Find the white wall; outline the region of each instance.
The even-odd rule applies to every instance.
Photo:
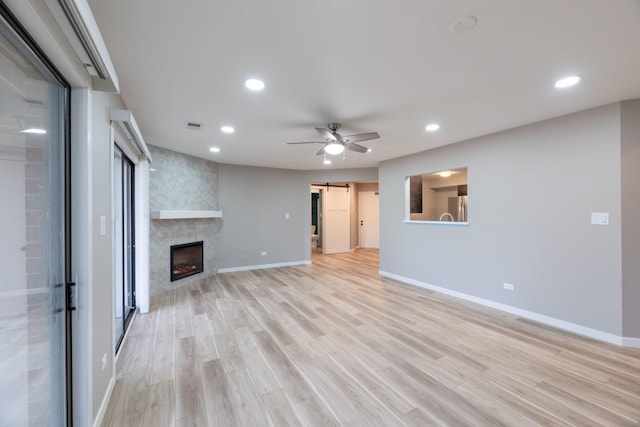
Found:
[[[83,425],[92,424],[93,412],[92,408],[93,396],[91,360],[92,349],[91,332],[91,324],[93,320],[91,292],[92,288],[92,254],[91,249],[93,234],[91,230],[92,206],[92,176],[90,172],[92,161],[91,137],[92,133],[92,122],[91,111],[93,103],[91,90],[85,88],[72,90],[72,125],[71,152],[72,210],[73,226],[71,230],[72,242],[72,256],[71,265],[73,278],[76,284],[77,310],[72,313],[72,339],[73,343],[72,362],[76,375],[73,375],[74,406],[73,425]]]
[[[89,170],[92,176],[91,187],[91,214],[90,232],[92,236],[91,257],[92,270],[90,278],[91,284],[91,328],[90,332],[91,342],[90,368],[92,373],[92,420],[97,416],[115,373],[115,356],[113,323],[114,319],[113,294],[113,255],[112,180],[114,142],[109,115],[109,108],[126,108],[119,95],[102,92],[93,92],[91,151],[90,166]],[[106,216],[107,231],[103,236],[100,231],[100,216]],[[103,371],[101,359],[105,353],[107,357],[107,365]]]
[[[613,104],[385,162],[380,165],[381,241],[380,269],[387,273],[568,322],[617,336],[621,335],[620,136],[620,104]],[[454,226],[404,223],[405,207],[405,177],[433,170],[441,170],[468,165],[470,226]],[[591,212],[610,212],[610,226],[590,225]],[[516,289],[511,292],[503,289],[503,282],[514,284]]]

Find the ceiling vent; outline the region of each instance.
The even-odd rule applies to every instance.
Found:
[[[132,146],[138,151],[138,155],[143,155],[149,159],[151,163],[151,154],[144,140],[137,124],[130,110],[110,109],[109,114],[110,120],[112,120],[124,134]]]
[[[204,124],[202,123],[194,122],[190,121],[186,121],[185,123],[185,127],[189,129],[196,130],[201,130],[204,126]]]
[[[48,8],[65,35],[86,71],[92,80],[94,90],[110,91],[119,92],[118,80],[105,43],[89,6],[87,0],[44,0]]]

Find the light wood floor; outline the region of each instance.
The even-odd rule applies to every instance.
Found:
[[[323,256],[314,254],[313,265],[221,274],[155,298],[150,313],[136,316],[118,362],[118,378],[104,421],[105,426],[237,426],[354,425],[360,426],[497,425],[520,426],[536,425],[615,426],[638,425],[640,418],[640,350],[626,349],[581,338],[507,314],[378,277],[378,251],[359,250],[353,254]]]

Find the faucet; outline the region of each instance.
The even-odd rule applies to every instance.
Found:
[[[455,221],[453,215],[447,212],[445,212],[440,216],[439,221],[443,221],[443,217],[447,216],[451,218],[451,222],[453,222]]]

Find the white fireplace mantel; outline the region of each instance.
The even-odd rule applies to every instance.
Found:
[[[151,210],[151,219],[189,219],[212,218],[222,218],[222,211],[206,210]]]

